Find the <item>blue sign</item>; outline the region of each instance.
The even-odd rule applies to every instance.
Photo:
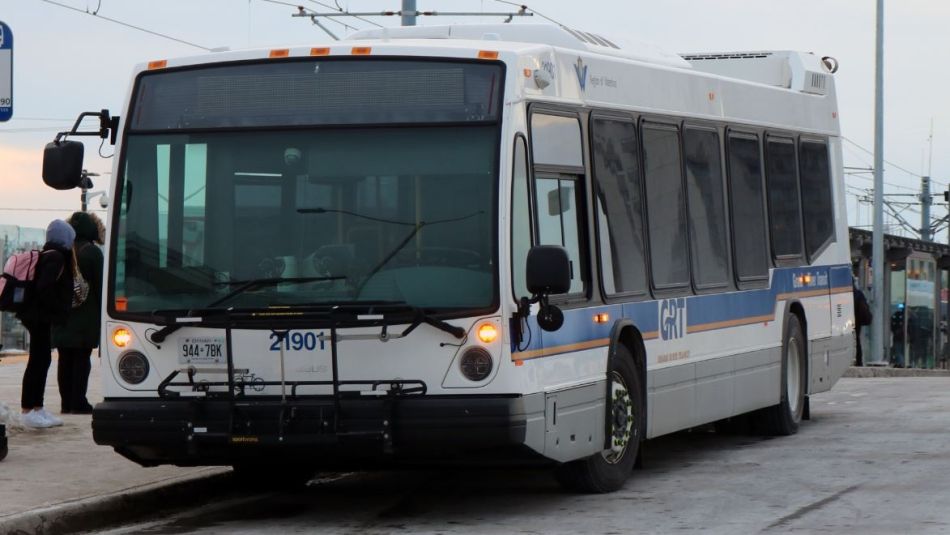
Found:
[[[4,23],[0,21],[0,122],[7,121],[12,118],[13,112],[13,35],[11,29]]]

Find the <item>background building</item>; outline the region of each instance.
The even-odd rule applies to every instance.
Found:
[[[886,361],[870,362],[870,351],[863,352],[868,365],[888,365],[898,367],[931,368],[949,368],[950,347],[947,340],[947,308],[948,270],[950,266],[950,245],[884,234],[885,261],[883,261],[885,308],[889,317],[885,319],[884,352]],[[866,230],[851,228],[850,235],[852,261],[859,288],[871,297],[871,273],[877,264],[871,257],[872,232]],[[869,347],[870,329],[862,329],[862,347]]]

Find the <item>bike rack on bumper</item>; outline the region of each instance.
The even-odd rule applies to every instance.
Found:
[[[405,337],[424,322],[462,339],[466,331],[416,311],[378,314],[365,313],[366,308],[341,305],[329,309],[283,309],[270,312],[224,309],[154,313],[164,335],[185,323],[189,326],[216,327],[225,330],[226,368],[183,366],[164,377],[154,398],[110,398],[97,405],[93,414],[93,435],[97,444],[113,446],[117,452],[140,464],[221,465],[271,458],[288,461],[299,459],[331,466],[366,466],[366,460],[376,459],[383,463],[405,460],[453,459],[468,463],[475,454],[510,459],[510,450],[533,456],[525,445],[528,409],[522,396],[511,394],[455,395],[430,396],[425,381],[413,379],[340,380],[337,345],[340,341],[375,338],[381,341]],[[231,329],[267,330],[286,337],[289,329],[324,329],[330,332],[320,339],[330,343],[332,380],[326,381],[286,381],[281,352],[281,381],[250,379],[247,370],[235,368]],[[380,334],[339,333],[339,328],[381,326]],[[280,386],[280,395],[249,395],[249,391]],[[332,391],[322,395],[300,394],[305,387],[323,387]],[[227,380],[205,381],[200,376],[225,373]],[[387,326],[408,324],[402,332],[387,333]]]

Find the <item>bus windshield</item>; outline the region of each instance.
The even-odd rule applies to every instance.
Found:
[[[255,279],[289,279],[286,283],[266,284],[234,296],[227,305],[241,308],[371,302],[396,302],[437,311],[480,310],[497,303],[496,219],[498,123],[483,112],[470,122],[432,120],[431,110],[418,112],[419,124],[402,122],[413,115],[412,106],[390,103],[401,110],[400,124],[279,126],[275,122],[284,111],[271,107],[262,120],[266,125],[235,126],[224,114],[210,120],[208,113],[198,113],[181,88],[177,102],[201,124],[195,128],[181,127],[182,122],[159,120],[175,113],[166,98],[155,101],[164,111],[161,115],[140,98],[141,109],[133,107],[131,129],[125,143],[110,285],[117,311],[140,315],[163,309],[202,308],[228,294],[237,286]],[[324,109],[315,109],[311,122],[320,123]],[[442,106],[437,113],[452,115],[450,107]]]

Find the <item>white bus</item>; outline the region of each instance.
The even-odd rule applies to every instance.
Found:
[[[525,460],[555,466],[560,480],[571,488],[597,492],[616,490],[627,480],[645,439],[750,413],[759,433],[793,434],[808,410],[808,396],[831,388],[852,359],[854,326],[839,130],[831,62],[796,51],[672,56],[646,47],[623,48],[600,36],[555,26],[510,24],[392,29],[362,32],[327,46],[219,53],[198,57],[154,61],[137,68],[118,136],[103,311],[103,397],[93,414],[94,440],[143,465],[230,465],[250,473],[301,474],[320,468],[369,467],[414,461],[472,462]]]

